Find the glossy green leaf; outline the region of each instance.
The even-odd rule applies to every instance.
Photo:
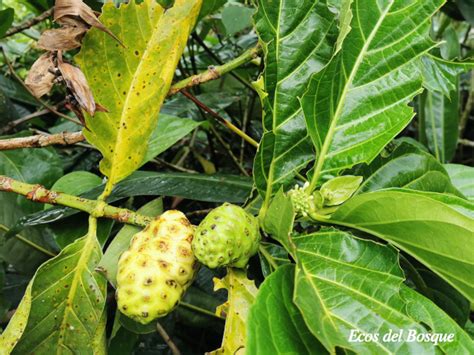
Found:
[[[363,178],[360,176],[356,176],[346,175],[344,176],[336,177],[324,183],[321,187],[320,192],[324,200],[324,205],[329,206],[336,206],[341,204],[348,200],[356,191],[359,187],[362,182]]]
[[[263,120],[264,132],[254,164],[254,179],[259,193],[266,198],[267,207],[272,194],[278,191],[281,186],[289,183],[297,171],[306,166],[315,156],[307,133],[303,116],[298,97],[302,95],[312,74],[322,69],[332,55],[333,46],[337,35],[337,28],[333,13],[329,11],[325,0],[293,0],[289,1],[257,0],[258,11],[255,16],[256,28],[265,53],[265,70],[258,84],[258,88],[262,103],[264,114]]]
[[[104,157],[101,163],[101,170],[109,179],[109,188],[138,169],[143,162],[147,151],[147,142],[156,124],[161,105],[168,92],[175,70],[200,9],[201,0],[177,0],[172,8],[166,11],[154,0],[146,0],[138,5],[134,0],[127,4],[122,4],[118,10],[112,3],[104,4],[101,20],[107,27],[121,39],[125,47],[122,47],[108,35],[96,29],[90,30],[84,39],[81,51],[76,60],[85,74],[97,102],[107,108],[108,112],[98,113],[93,117],[86,117],[88,129],[83,130],[87,140],[98,148]]]
[[[458,189],[463,193],[465,197],[474,202],[474,167],[458,164],[446,164],[444,166],[448,173],[454,186]]]
[[[419,107],[419,115],[420,129],[427,146],[437,160],[443,163],[451,161],[456,151],[459,137],[459,90],[453,90],[447,98],[442,92],[432,91],[426,91],[420,96]]]
[[[148,148],[143,162],[147,162],[154,158],[165,151],[201,124],[202,123],[189,119],[181,118],[164,114],[160,114],[160,119],[148,142]]]
[[[221,8],[227,1],[228,0],[205,0],[203,2],[201,10],[199,16],[200,19],[211,14],[212,14]]]
[[[131,225],[125,225],[117,234],[111,242],[99,263],[98,267],[112,285],[116,286],[116,277],[118,266],[118,261],[121,255],[129,246],[131,238],[143,228]],[[163,211],[163,202],[162,198],[158,198],[141,207],[137,212],[143,215],[154,217],[160,215]]]
[[[0,86],[0,125],[3,125],[2,126],[7,124],[15,119],[17,119],[19,115],[15,107],[11,101],[6,95]]]
[[[428,36],[431,15],[442,5],[443,0],[406,1],[402,0],[354,0],[351,7],[352,11],[351,31],[347,34],[340,50],[322,71],[314,75],[302,100],[302,104],[307,126],[318,155],[314,171],[312,187],[314,188],[322,175],[329,173],[334,173],[359,163],[372,161],[388,142],[392,140],[410,121],[414,115],[413,110],[407,105],[415,95],[421,91],[422,79],[419,71],[420,57],[434,45]]]
[[[264,281],[260,288],[255,302],[250,311],[248,319],[247,328],[248,337],[247,344],[247,354],[286,354],[290,355],[319,354],[325,353],[325,349],[311,333],[308,329],[300,312],[293,302],[294,277],[295,271],[294,264],[281,267]]]
[[[227,34],[231,36],[249,27],[251,27],[252,23],[252,17],[254,10],[250,8],[236,4],[232,4],[225,7],[221,15],[224,26],[226,30]]]
[[[55,251],[48,239],[48,234],[43,228],[28,228],[15,234],[10,238],[6,238],[3,234],[14,226],[18,219],[41,210],[43,205],[29,201],[24,197],[12,193],[0,192],[0,256],[2,260],[12,265],[20,272],[32,274],[40,264],[49,258]],[[4,175],[23,182],[43,185],[50,187],[63,173],[61,159],[54,149],[23,149],[7,151],[0,151],[0,175]],[[27,244],[15,235],[17,234],[34,246]]]
[[[243,351],[245,353],[245,348],[247,341],[246,325],[248,320],[248,314],[257,294],[258,290],[255,285],[254,281],[249,280],[245,272],[241,270],[228,268],[227,275],[221,279],[214,279],[215,286],[214,290],[226,289],[228,292],[228,301],[216,309],[216,314],[220,316],[226,315],[226,322],[222,344],[220,348],[209,353],[209,355],[228,354],[236,354]]]
[[[0,38],[2,38],[8,30],[12,24],[14,20],[14,9],[10,8],[6,8],[5,10],[1,10],[0,13]]]
[[[90,234],[67,247],[56,257],[41,266],[34,277],[31,292],[31,307],[26,328],[21,339],[14,349],[13,354],[36,353],[54,353],[59,354],[69,351],[89,353],[101,321],[106,295],[106,280],[94,271],[101,256],[101,250],[94,233],[90,231]]]
[[[388,191],[381,191],[359,195],[349,201],[337,210],[331,217],[332,222],[366,232],[388,241],[417,259],[449,283],[473,303],[474,300],[474,288],[471,277],[474,273],[474,241],[472,234],[474,227],[474,220],[459,212],[448,204],[424,194],[395,189]]]
[[[452,319],[432,302],[408,287],[403,287],[401,291],[401,296],[406,300],[407,304],[406,310],[409,316],[418,321],[427,325],[432,333],[450,334],[454,334],[454,341],[450,342],[440,342],[438,346],[445,354],[470,354],[474,352],[474,342],[464,330]]]
[[[389,188],[396,187],[435,192],[445,192],[463,197],[463,196],[452,184],[447,173],[442,164],[437,161],[434,157],[408,142],[403,142],[387,156],[378,156],[369,166],[361,166],[353,170],[355,174],[359,174],[364,176],[364,181],[357,192],[357,194]]]
[[[455,61],[445,60],[434,55],[428,54],[422,58],[422,64],[421,68],[424,82],[423,85],[432,92],[434,91],[442,93],[449,98],[450,93],[457,90],[459,74],[474,69],[474,61]]]
[[[469,317],[470,311],[470,302],[450,285],[435,274],[425,268],[417,268],[416,270],[425,283],[428,294],[419,289],[416,290],[421,293],[426,297],[429,298],[439,307],[445,312],[462,327],[465,325]]]
[[[403,284],[404,276],[398,264],[398,256],[393,248],[365,240],[358,239],[345,232],[328,229],[316,233],[298,236],[292,238],[296,246],[296,255],[297,263],[294,300],[301,312],[309,329],[330,352],[334,352],[336,347],[342,347],[362,354],[435,354],[435,348],[444,349],[444,345],[435,345],[431,343],[407,341],[408,331],[427,334],[430,330],[423,326],[427,323],[426,314],[415,313],[416,307],[431,310],[433,318],[450,318],[428,300],[410,290]],[[452,320],[447,327],[457,335],[450,351],[462,351],[466,349],[473,349],[473,344]],[[365,342],[349,341],[360,333],[378,334],[378,338]],[[400,342],[387,341],[384,335],[404,331]],[[428,326],[438,328],[430,321]]]
[[[9,78],[5,77],[6,76],[0,74],[0,86],[3,92],[12,100],[34,106],[38,106],[40,104],[36,101],[32,95],[28,93],[25,88],[24,88],[18,83]]]
[[[291,250],[289,243],[289,236],[293,229],[295,214],[291,199],[284,194],[281,189],[274,197],[266,214],[262,222],[262,226],[265,232],[271,235],[273,239],[274,239],[281,243],[287,250]]]

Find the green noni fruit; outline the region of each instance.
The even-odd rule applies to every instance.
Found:
[[[118,267],[116,296],[119,310],[127,316],[143,324],[149,323],[155,319],[167,315],[176,307],[188,286],[191,284],[199,264],[192,253],[191,244],[195,230],[182,212],[171,210],[164,213],[158,218],[150,223],[147,228],[135,235],[132,239],[129,249],[123,253],[119,260]]]
[[[192,248],[197,259],[202,263],[210,268],[222,267],[227,266],[242,268],[246,266],[250,257],[257,252],[261,236],[259,230],[258,220],[243,209],[241,207],[226,203],[210,212],[196,229],[195,236],[192,243]]]

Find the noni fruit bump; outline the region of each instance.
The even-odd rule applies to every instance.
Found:
[[[182,212],[173,210],[163,213],[160,217],[153,221],[142,231],[138,233],[132,238],[129,249],[122,254],[118,263],[117,286],[116,296],[119,310],[127,316],[143,324],[149,323],[155,319],[167,315],[176,307],[188,286],[191,284],[199,264],[193,254],[191,246],[194,232],[194,228]]]
[[[226,203],[210,212],[204,219],[197,228],[192,244],[193,251],[197,259],[202,263],[210,268],[222,267],[227,266],[242,268],[246,266],[250,257],[257,252],[261,238],[259,230],[258,220],[239,206]]]

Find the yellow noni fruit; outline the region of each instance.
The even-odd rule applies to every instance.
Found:
[[[149,323],[155,319],[166,315],[172,311],[178,304],[186,289],[191,284],[199,264],[193,254],[191,247],[194,232],[194,228],[182,212],[173,210],[163,213],[160,217],[153,221],[142,231],[138,233],[132,238],[129,249],[123,253],[119,260],[118,267],[116,296],[119,310],[127,316],[143,324]]]

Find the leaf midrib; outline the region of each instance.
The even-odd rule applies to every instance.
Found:
[[[366,54],[371,43],[395,1],[392,0],[390,4],[382,13],[376,24],[366,40],[362,32],[362,28],[360,25],[360,33],[365,42],[359,54],[348,78],[344,85],[336,110],[332,119],[331,124],[327,133],[320,153],[316,165],[313,178],[310,184],[310,191],[314,190],[318,181],[325,161],[325,157],[331,145],[333,136],[334,136],[338,121],[342,113],[347,95],[350,87]],[[344,68],[342,60],[342,51],[345,49],[341,49],[340,62],[342,67]],[[359,21],[361,17],[357,16],[357,20]],[[356,7],[358,7],[358,0],[356,3]]]

